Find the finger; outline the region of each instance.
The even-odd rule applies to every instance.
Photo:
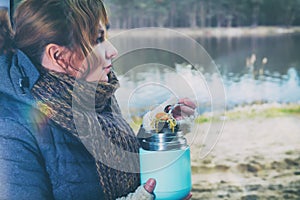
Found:
[[[190,107],[183,105],[180,106],[181,114],[183,116],[189,116],[194,114],[195,112],[195,110]]]
[[[187,200],[191,199],[192,195],[192,193],[189,193],[188,196],[187,196],[182,200]]]
[[[172,112],[172,113],[175,118],[180,116],[184,117],[193,115],[195,112],[195,110],[189,107],[184,105],[180,105],[180,106],[175,107],[173,111]]]
[[[183,117],[181,116],[174,115],[173,117],[178,121],[183,120]]]
[[[177,106],[172,110],[172,114],[174,117],[179,116],[181,116],[182,115],[181,106],[177,105],[179,106]]]
[[[152,178],[148,179],[144,186],[145,190],[150,193],[153,193],[154,190],[156,185],[156,180]]]
[[[183,104],[194,109],[197,107],[196,103],[188,98],[182,98],[178,100],[179,105],[180,104]]]

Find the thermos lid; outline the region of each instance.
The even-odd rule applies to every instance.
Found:
[[[178,131],[174,132],[169,131],[157,133],[158,132],[152,131],[146,132],[142,127],[138,134],[138,136],[141,146],[144,150],[155,151],[160,151],[175,150],[184,149],[188,146],[186,140],[183,135],[182,131]]]

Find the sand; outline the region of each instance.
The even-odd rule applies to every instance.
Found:
[[[203,149],[202,141],[205,134],[212,127],[210,123],[205,123],[197,125],[194,130],[198,131],[196,139],[191,133],[187,135],[188,140],[191,147],[193,195],[193,199],[228,199],[232,200],[239,199],[246,199],[250,200],[263,199],[268,199],[273,200],[280,199],[300,199],[300,115],[286,115],[288,116],[273,117],[269,118],[263,117],[257,117],[249,119],[238,119],[226,121],[216,144],[206,157],[200,156]]]

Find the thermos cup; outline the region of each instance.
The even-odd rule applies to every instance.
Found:
[[[154,192],[154,193],[157,200],[171,200],[182,199],[188,195],[192,187],[191,178],[190,149],[181,131],[173,132],[169,130],[164,130],[165,132],[156,133],[155,131],[144,132],[139,135],[141,146],[139,150],[140,156],[141,184],[143,184],[150,178],[155,178],[157,183]]]

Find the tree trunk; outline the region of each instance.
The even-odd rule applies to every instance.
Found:
[[[175,26],[175,22],[176,10],[176,2],[174,1],[171,2],[170,18],[170,20],[169,24],[170,22],[169,26],[171,27],[174,27]]]
[[[201,1],[199,2],[200,10],[200,26],[202,27],[206,27],[206,9],[205,5],[203,1]]]
[[[218,13],[217,20],[217,27],[221,27],[222,25],[222,16],[219,14]]]
[[[192,4],[191,7],[192,5],[191,11],[188,16],[189,16],[189,26],[193,28],[197,27],[197,8],[196,4]]]
[[[227,19],[226,23],[228,28],[232,27],[232,23],[233,17],[234,16],[230,15],[226,17],[226,21]]]
[[[259,15],[258,17],[259,13],[259,6],[257,5],[253,8],[252,19],[252,26],[254,26],[254,27],[258,25],[259,24],[258,21]]]

